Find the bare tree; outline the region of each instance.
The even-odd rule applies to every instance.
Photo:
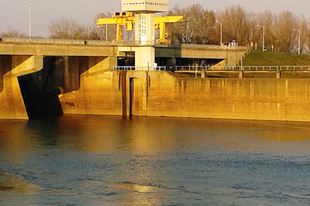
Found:
[[[275,48],[277,51],[286,52],[291,52],[293,49],[294,38],[297,36],[293,32],[293,30],[296,26],[299,27],[298,21],[296,17],[290,12],[289,11],[285,11],[280,13],[279,13],[276,20],[275,33],[276,39],[275,44]]]
[[[240,45],[248,45],[250,40],[250,24],[248,18],[249,17],[247,13],[244,9],[239,6],[232,6],[227,8],[223,11],[218,12],[217,18],[223,25],[223,38],[225,42],[230,41],[234,38],[239,44]]]
[[[301,43],[300,47],[300,52],[304,52],[306,53],[308,52],[308,48],[307,45],[309,42],[308,37],[309,39],[309,35],[308,35],[310,31],[309,28],[309,23],[305,17],[303,16],[302,15],[299,19],[299,23],[300,27],[298,28],[297,26],[295,29],[299,30],[300,34],[300,36],[301,40],[300,38]]]
[[[26,37],[26,36],[25,34],[13,29],[11,29],[10,26],[7,30],[7,31],[0,33],[0,36],[3,37]]]
[[[99,28],[97,25],[97,19],[100,18],[111,18],[112,14],[108,12],[107,13],[103,12],[99,12],[95,17],[94,22],[91,26],[88,27],[87,32],[88,39],[95,40],[106,40],[110,41],[116,38],[116,26],[114,25],[105,25],[107,24],[101,25]],[[106,33],[107,31],[107,35]]]
[[[215,42],[214,36],[215,30],[215,21],[216,21],[214,12],[205,10],[203,8],[200,4],[196,4],[180,10],[179,6],[175,6],[173,9],[168,12],[168,15],[175,15],[173,16],[181,15],[184,17],[185,23],[181,24],[179,23],[173,24],[169,24],[168,28],[169,38],[172,42],[187,43],[201,43],[206,44]]]
[[[59,20],[52,21],[50,25],[49,26],[50,38],[61,39],[84,39],[87,37],[86,28],[84,25],[78,24],[75,20],[71,19],[62,18]]]
[[[275,19],[278,17],[272,13],[272,12],[268,10],[263,12],[256,15],[255,19],[251,25],[251,27],[253,31],[253,36],[252,41],[253,41],[258,44],[258,48],[262,47],[262,42],[264,37],[264,44],[265,48],[269,50],[273,50],[274,49],[275,41],[276,41],[275,36]],[[264,28],[264,35],[261,27],[262,25]],[[257,26],[260,25],[259,27]]]

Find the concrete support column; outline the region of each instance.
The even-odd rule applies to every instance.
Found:
[[[244,73],[241,69],[239,72],[239,78],[243,78],[244,77]]]
[[[65,92],[71,91],[70,82],[69,66],[69,58],[70,57],[66,56],[62,58],[64,58],[64,67],[65,65],[64,72],[64,91],[65,89],[64,93]]]
[[[13,63],[11,71],[7,72],[3,77],[3,89],[0,95],[0,119],[28,119],[28,117],[23,98],[21,92],[18,77],[21,76],[39,71],[43,68],[43,56],[38,55],[34,56],[30,56],[24,60],[24,57],[12,56],[12,62],[16,59],[18,61],[23,60],[19,65]]]
[[[201,73],[201,78],[205,78],[205,70],[202,70]]]
[[[276,73],[276,78],[279,79],[281,78],[281,71],[277,70]]]
[[[135,55],[135,59],[136,69],[139,70],[154,70],[155,56],[155,48],[153,47],[137,47],[136,50]]]

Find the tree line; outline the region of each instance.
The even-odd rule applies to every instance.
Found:
[[[310,21],[302,16],[299,17],[288,11],[283,11],[277,14],[275,14],[270,11],[266,11],[258,13],[248,12],[239,6],[233,6],[225,8],[223,11],[217,11],[217,12],[205,10],[200,4],[196,4],[183,8],[176,6],[168,12],[168,15],[183,15],[185,22],[182,24],[170,24],[168,29],[169,33],[169,38],[172,43],[214,44],[220,44],[220,34],[222,29],[222,42],[226,44],[235,39],[239,45],[248,46],[253,46],[253,49],[262,49],[263,45],[262,43],[264,38],[264,43],[265,49],[272,51],[287,52],[293,52],[298,50],[299,40],[299,34],[300,36],[300,51],[306,53],[310,52],[308,46],[310,38]]]
[[[180,23],[167,24],[168,38],[172,44],[179,43],[202,44],[211,44],[216,45],[221,43],[220,37],[222,32],[222,40],[223,44],[227,44],[234,39],[239,45],[246,46],[251,46],[255,49],[262,49],[262,43],[264,38],[264,45],[267,50],[283,52],[294,52],[298,50],[299,41],[300,39],[300,51],[304,53],[309,53],[310,27],[310,21],[303,16],[297,16],[288,11],[283,11],[277,14],[267,11],[256,13],[252,12],[248,12],[240,6],[232,6],[216,12],[204,9],[202,5],[198,4],[194,4],[184,8],[177,6],[168,11],[167,15],[184,16],[184,21]],[[68,39],[110,40],[115,39],[116,27],[112,25],[108,25],[108,29],[105,29],[105,25],[101,28],[97,28],[96,21],[97,17],[104,18],[111,17],[112,13],[105,13],[101,12],[95,16],[95,21],[88,26],[79,23],[72,19],[63,18],[51,21],[49,25],[49,38]],[[10,36],[14,36],[25,37],[26,35],[12,29],[8,29],[8,31],[0,33],[1,37]],[[124,38],[133,38],[133,35],[124,31]]]

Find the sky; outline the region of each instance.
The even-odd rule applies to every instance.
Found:
[[[121,0],[0,0],[0,33],[6,31],[10,28],[19,31],[28,35],[29,22],[28,13],[30,7],[31,15],[31,23],[32,37],[48,37],[49,34],[48,27],[51,21],[60,19],[61,17],[73,19],[85,25],[92,25],[95,21],[95,17],[100,11],[113,13],[115,11],[120,11],[121,7]],[[173,8],[176,4],[183,8],[195,4],[201,4],[205,9],[214,11],[223,10],[227,7],[239,5],[247,11],[252,12],[259,12],[269,10],[274,13],[278,13],[282,11],[289,11],[298,16],[302,15],[309,19],[310,15],[310,0],[193,0],[189,1],[185,0],[169,0],[169,9]],[[25,4],[28,8],[23,8]]]

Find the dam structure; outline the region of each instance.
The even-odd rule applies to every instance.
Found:
[[[248,52],[248,48],[239,46],[234,47],[218,45],[171,45],[163,43],[165,39],[156,40],[154,34],[156,26],[163,24],[166,20],[156,20],[154,13],[167,10],[168,0],[154,1],[136,1],[122,0],[122,6],[125,11],[121,16],[116,16],[117,21],[123,18],[121,24],[125,23],[134,26],[136,34],[134,42],[126,43],[117,38],[114,42],[82,40],[64,40],[25,38],[2,38],[0,42],[0,119],[33,119],[52,115],[73,114],[141,116],[189,117],[200,118],[248,119],[263,120],[304,121],[310,121],[310,78],[282,78],[279,71],[268,71],[276,76],[272,78],[244,78],[245,71],[243,66],[239,70],[225,71],[216,68],[236,68],[240,61]],[[208,78],[208,72],[237,72],[233,78]],[[182,67],[192,67],[197,78],[180,76],[177,72]],[[135,14],[130,16],[127,11]],[[175,21],[182,19],[178,17]]]
[[[222,62],[234,64],[248,51],[245,47],[231,50],[217,46],[182,45],[170,47],[159,45],[154,45],[154,61],[157,62],[157,67],[144,65],[135,66],[135,52],[128,53],[123,50],[124,46],[131,48],[138,48],[142,46],[132,44],[128,45],[111,43],[107,44],[101,41],[67,40],[16,38],[2,38],[0,42],[0,119],[26,119],[41,116],[60,114],[90,114],[113,115],[135,115],[135,105],[130,100],[138,102],[133,96],[138,97],[138,88],[143,90],[143,98],[151,98],[149,94],[154,75],[175,77],[172,71],[177,67],[178,62],[187,61],[189,65],[193,62]],[[145,99],[139,105],[146,109],[149,101]],[[139,85],[140,81],[144,82],[141,89]],[[134,71],[121,71],[117,69],[129,70],[128,68]],[[163,85],[169,85],[170,78]],[[128,93],[131,87],[132,92]]]

